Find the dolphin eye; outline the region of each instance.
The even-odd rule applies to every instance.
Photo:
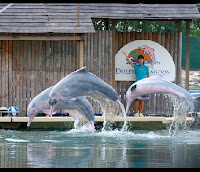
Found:
[[[51,102],[51,105],[53,105],[57,104],[57,102],[54,98]]]
[[[137,85],[135,85],[131,88],[131,92],[132,92],[136,89]]]

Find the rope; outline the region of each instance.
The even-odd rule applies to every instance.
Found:
[[[18,59],[16,58],[18,57],[16,57],[11,53],[7,50],[0,48],[0,51],[10,53],[8,54],[12,55],[12,57],[15,61],[20,71],[20,76],[18,81],[17,84],[13,90],[4,95],[0,96],[0,98],[4,98],[14,93],[19,87],[21,83],[23,75],[23,73],[21,65]]]

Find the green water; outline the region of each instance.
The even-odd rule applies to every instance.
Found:
[[[191,131],[193,130],[184,131],[172,136],[169,135],[167,130],[149,132],[149,131],[122,132],[117,130],[104,132],[98,131],[92,133],[83,127],[83,128],[77,130],[63,131],[40,131],[36,130],[28,131],[0,130],[0,167],[3,168],[7,167],[16,168],[20,167],[25,168],[33,168],[37,167],[42,168],[54,168],[58,167],[63,168],[74,168],[78,167],[83,168],[98,168],[102,167],[109,168],[111,167],[116,168],[122,167],[123,168],[146,168],[150,167],[154,168],[165,167],[200,167],[200,130]]]

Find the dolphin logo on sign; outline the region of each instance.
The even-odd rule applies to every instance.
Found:
[[[134,81],[135,79],[135,74],[134,69],[129,63],[126,58],[127,56],[134,64],[138,64],[137,60],[139,55],[145,56],[144,57],[144,64],[149,67],[150,75],[150,76],[157,75],[161,76],[165,79],[169,81],[174,81],[175,79],[175,65],[172,57],[168,51],[160,44],[156,42],[149,40],[137,40],[129,43],[125,45],[119,50],[115,56],[115,80],[118,81]]]
[[[144,62],[145,64],[149,64],[152,69],[153,69],[153,65],[157,64],[161,64],[160,63],[159,61],[156,61],[155,55],[154,53],[155,49],[150,47],[146,45],[143,45],[131,51],[128,55],[127,57],[126,53],[127,52],[122,51],[122,52],[124,55],[126,57],[130,58],[130,59],[133,63],[138,64],[137,59],[139,55],[142,55],[144,58]],[[126,64],[129,64],[128,60]]]

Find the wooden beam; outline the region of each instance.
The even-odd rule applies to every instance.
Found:
[[[80,27],[80,20],[79,22],[80,14],[80,6],[78,2],[77,4],[77,27]]]
[[[76,40],[80,41],[85,39],[85,37],[83,36],[15,36],[17,37],[9,36],[0,36],[0,40],[56,40],[54,41],[59,40]]]
[[[109,30],[109,19],[106,19],[104,20],[105,24],[105,30]]]
[[[83,53],[84,55],[83,50],[83,41],[80,41],[80,45],[79,43],[80,49],[79,47],[80,53],[79,52],[80,57],[79,64],[79,68],[82,68],[84,63]]]
[[[116,51],[115,42],[115,28],[116,24],[115,21],[112,21],[112,87],[115,88],[116,87],[115,76],[115,55]]]
[[[185,66],[186,64],[185,69],[185,89],[189,91],[189,78],[190,62],[190,36],[189,38],[190,32],[190,20],[186,20],[186,53]]]
[[[162,122],[164,124],[168,124],[172,122],[173,121],[173,117],[126,117],[126,120],[129,122]],[[71,117],[35,117],[32,122],[52,122],[74,122],[74,119]],[[0,123],[5,122],[13,122],[11,123],[20,122],[28,122],[29,118],[27,117],[1,117],[0,119]],[[104,117],[102,116],[95,116],[95,122],[104,122]],[[122,122],[124,121],[123,117],[115,117],[114,121],[117,122]],[[192,123],[196,120],[192,117],[187,117],[186,120],[188,122],[192,122]]]
[[[182,32],[181,27],[181,22],[183,21],[179,20],[177,24],[178,24],[178,34],[177,49],[177,62],[176,77],[176,81],[177,85],[182,86],[182,70],[181,66],[182,52],[182,35],[181,30]]]

